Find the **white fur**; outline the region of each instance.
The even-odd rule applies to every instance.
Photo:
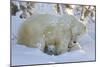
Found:
[[[45,47],[46,46],[50,47],[48,49],[50,48],[50,50],[53,49],[55,50],[55,54],[59,54],[58,55],[66,52],[70,49],[68,47],[70,44],[73,45],[72,43],[69,43],[75,40],[77,40],[78,36],[83,35],[84,31],[85,33],[86,27],[86,26],[80,22],[76,20],[73,16],[69,15],[58,16],[46,14],[36,14],[38,15],[34,15],[26,20],[24,22],[19,30],[18,34],[17,41],[19,44],[22,44],[29,47],[36,47],[42,50],[43,52]],[[38,42],[42,45],[38,46],[37,47],[38,43],[37,45]],[[55,24],[53,26],[53,23],[57,23]],[[52,47],[50,46],[51,44],[52,46]]]

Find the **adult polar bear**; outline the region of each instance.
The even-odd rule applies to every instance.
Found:
[[[76,18],[70,15],[63,15],[59,16],[47,14],[36,14],[38,15],[34,15],[26,20],[24,22],[20,28],[18,32],[17,43],[20,44],[30,47],[36,47],[40,49],[42,51],[50,55],[59,55],[64,53],[68,51],[75,45],[78,45],[76,44],[78,36],[83,35],[83,32],[84,34],[86,30],[86,26],[82,23],[75,19]]]

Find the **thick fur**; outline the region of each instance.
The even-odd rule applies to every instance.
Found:
[[[24,22],[20,28],[18,32],[17,43],[22,44],[29,47],[37,47],[36,43],[37,44],[39,41],[41,44],[45,42],[43,42],[44,38],[43,40],[44,36],[43,34],[45,27],[46,29],[46,26],[50,25],[50,21],[54,20],[50,18],[53,18],[53,16],[48,16],[50,15],[41,14],[43,15],[35,15],[31,17],[24,21]]]
[[[84,31],[85,33],[86,27],[86,26],[80,22],[76,20],[73,16],[69,15],[60,16],[60,17],[53,15],[44,14],[40,14],[38,15],[34,15],[26,20],[24,22],[19,30],[17,39],[17,43],[22,44],[29,47],[36,47],[43,51],[44,52],[50,55],[54,54],[55,55],[59,55],[68,51],[70,49],[68,48],[74,45],[70,42],[76,41],[78,37],[78,36],[83,35]],[[48,49],[50,45],[54,46],[52,50],[52,52]],[[42,44],[40,45],[36,44],[38,43]]]

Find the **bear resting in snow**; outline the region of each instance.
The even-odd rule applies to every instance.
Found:
[[[38,48],[45,53],[49,55],[59,55],[69,51],[72,51],[70,50],[74,47],[73,46],[77,45],[77,46],[80,44],[77,44],[77,39],[78,41],[79,36],[83,35],[86,31],[86,25],[85,25],[77,20],[76,18],[70,15],[66,15],[58,16],[47,14],[36,14],[38,15],[34,15],[29,18],[25,20],[21,27],[19,29],[17,39],[17,43],[23,45],[30,47],[37,48]]]

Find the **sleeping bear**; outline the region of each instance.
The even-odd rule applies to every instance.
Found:
[[[71,50],[75,45],[77,46],[80,44],[77,44],[79,36],[82,36],[86,31],[86,25],[85,25],[77,20],[74,16],[70,15],[61,15],[61,16],[46,14],[38,14],[34,15],[25,20],[24,22],[19,29],[17,37],[17,42],[18,44],[28,46],[26,47],[38,48],[45,53],[49,55],[60,55],[66,52],[71,51]]]

